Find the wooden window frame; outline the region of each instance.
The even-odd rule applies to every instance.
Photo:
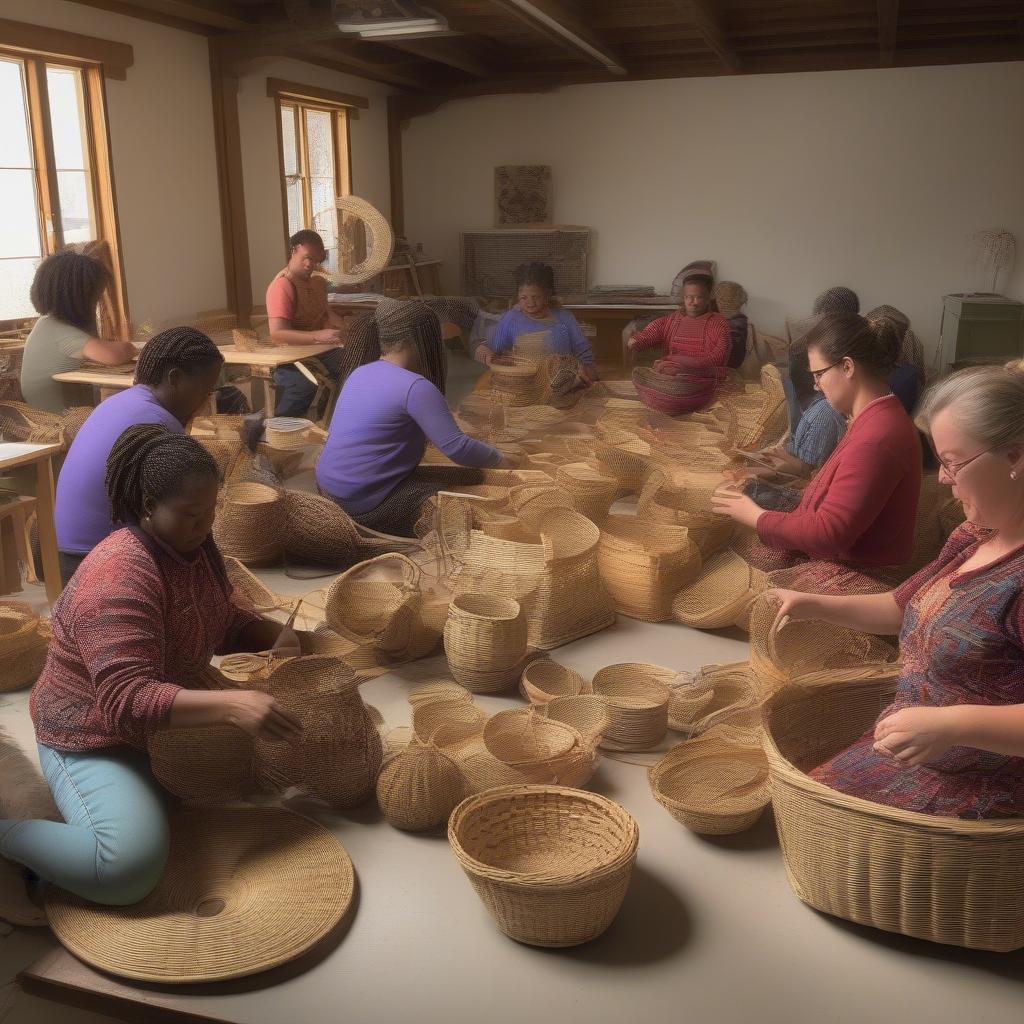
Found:
[[[312,228],[313,218],[308,172],[309,160],[304,111],[311,110],[332,114],[331,122],[335,177],[339,195],[352,194],[351,120],[359,117],[359,110],[369,108],[369,100],[366,98],[272,78],[267,78],[267,95],[274,100],[275,119],[278,147],[284,242],[286,254],[291,232],[289,228],[284,146],[282,119],[285,108],[292,107],[296,112],[296,127],[303,186],[302,193],[304,222]]]
[[[83,126],[88,163],[90,211],[96,226],[96,237],[109,245],[114,266],[112,314],[116,331],[130,322],[118,220],[105,87],[105,74],[122,79],[132,62],[132,47],[0,19],[0,57],[19,61],[23,64],[40,225],[40,242],[43,259],[64,245],[53,143],[46,69],[50,66],[77,70],[81,77]],[[0,328],[25,323],[33,318],[0,322]],[[67,56],[64,51],[77,46],[83,57]],[[33,41],[39,48],[28,48]]]

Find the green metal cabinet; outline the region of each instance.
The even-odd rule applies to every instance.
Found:
[[[942,361],[944,366],[1006,361],[1024,355],[1024,303],[997,295],[983,293],[979,294],[954,294],[945,296],[941,328]]]

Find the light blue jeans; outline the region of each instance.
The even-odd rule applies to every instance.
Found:
[[[23,821],[0,818],[0,855],[27,867],[38,876],[88,900],[105,905],[129,905],[148,896],[162,874],[168,853],[169,831],[164,803],[165,795],[151,773],[146,754],[123,747],[75,753],[61,752],[40,744],[38,750],[42,769],[65,823],[42,820]]]

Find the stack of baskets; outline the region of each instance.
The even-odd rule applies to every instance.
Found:
[[[544,390],[544,383],[540,378],[538,364],[532,360],[515,357],[506,357],[504,362],[495,361],[491,366],[491,388],[509,407],[537,405],[542,401]]]
[[[608,710],[610,725],[601,744],[607,749],[625,751],[641,751],[651,749],[659,744],[665,736],[668,728],[668,706],[672,685],[677,681],[677,672],[660,666],[641,663],[623,663],[604,667],[593,676],[592,685],[594,694],[603,698]]]

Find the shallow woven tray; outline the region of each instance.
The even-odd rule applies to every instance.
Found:
[[[523,943],[547,947],[575,946],[598,937],[608,928],[622,904],[635,861],[639,832],[635,821],[622,807],[607,798],[575,789],[552,786],[512,786],[493,789],[465,799],[449,819],[448,838],[454,854],[491,916],[506,935]]]
[[[717,835],[731,834],[743,831],[754,825],[770,802],[767,760],[761,748],[741,742],[747,734],[733,732],[728,726],[718,726],[698,738],[685,741],[672,749],[649,771],[649,782],[653,796],[678,821],[697,833]]]
[[[127,907],[102,907],[51,886],[45,902],[50,926],[57,937],[74,955],[99,970],[130,979],[165,984],[219,981],[258,973],[295,959],[322,939],[345,917],[354,893],[354,870],[340,841],[318,823],[281,809],[222,809],[210,810],[179,810],[172,815],[170,856],[157,888],[141,902]]]
[[[558,697],[572,697],[593,692],[590,682],[573,669],[547,658],[541,658],[531,662],[522,672],[520,689],[524,697],[535,704],[544,704]]]

